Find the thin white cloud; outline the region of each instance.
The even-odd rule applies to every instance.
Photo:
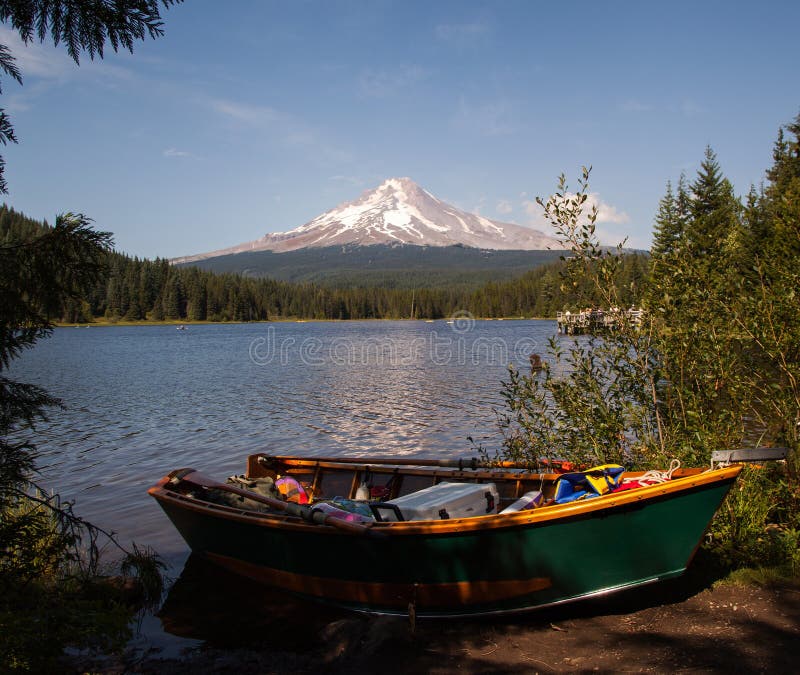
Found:
[[[606,227],[598,226],[595,231],[599,241],[604,245],[615,246],[622,244],[624,248],[646,250],[650,248],[649,237],[618,227]]]
[[[506,215],[510,213],[514,210],[513,206],[510,201],[506,200],[499,200],[496,206],[496,211],[501,214]]]
[[[435,31],[436,36],[441,40],[447,42],[455,42],[461,44],[475,40],[488,34],[490,28],[487,24],[480,22],[472,22],[470,23],[464,23],[442,24],[436,26]]]
[[[315,161],[322,161],[332,163],[352,161],[352,154],[321,138],[319,133],[304,121],[288,113],[268,106],[251,104],[233,100],[217,98],[206,101],[211,110],[219,114],[236,125],[248,129],[257,129],[261,137],[282,145],[303,149],[313,155]]]
[[[604,223],[623,224],[628,223],[630,219],[627,213],[620,211],[614,206],[609,204],[601,199],[598,193],[589,193],[583,207],[583,213],[584,217],[588,217],[594,207],[597,209],[597,223]],[[524,202],[526,212],[530,215],[534,215],[538,212],[541,213],[543,209],[534,201],[529,200]],[[567,192],[564,197],[564,200],[573,198],[575,194]]]
[[[428,76],[428,71],[416,65],[403,65],[391,70],[367,70],[361,73],[358,80],[358,89],[362,96],[373,98],[387,98],[398,94],[420,82]]]
[[[10,77],[3,78],[3,108],[10,113],[23,113],[36,107],[40,98],[46,95],[53,89],[80,79],[91,80],[94,85],[112,89],[125,85],[133,78],[132,72],[124,67],[99,60],[92,61],[87,57],[81,60],[81,68],[68,56],[63,48],[57,48],[47,43],[42,44],[34,40],[26,45],[16,32],[4,26],[0,26],[0,43],[8,47],[22,76],[24,87],[9,89]]]
[[[170,148],[165,149],[162,153],[163,156],[169,158],[189,158],[198,159],[197,155],[187,151],[180,150],[171,146]]]
[[[591,193],[587,195],[582,214],[585,223],[593,208],[597,208],[596,233],[601,243],[609,245],[614,245],[624,240],[628,235],[620,226],[629,224],[630,218],[627,213],[602,200],[598,193]],[[528,224],[537,229],[552,230],[552,223],[545,217],[542,207],[534,200],[526,199],[521,203],[528,217]],[[571,193],[566,193],[564,200],[575,196]]]
[[[212,99],[210,103],[213,110],[229,118],[252,125],[259,125],[270,124],[286,117],[269,106],[259,106],[222,99]]]
[[[275,132],[285,144],[293,146],[306,146],[313,145],[316,141],[315,134],[301,122],[290,115],[269,106],[257,105],[223,99],[212,99],[210,103],[212,110],[229,119],[247,126]]]
[[[684,116],[691,117],[705,113],[707,110],[695,102],[688,99],[683,101],[680,105],[679,110]]]
[[[550,227],[550,223],[545,216],[541,206],[534,200],[523,199],[522,206],[525,212],[528,216],[528,224],[540,229]]]
[[[51,47],[34,41],[26,45],[15,31],[5,26],[0,26],[0,44],[4,44],[9,48],[24,79],[29,76],[48,79],[60,79],[70,74],[76,69],[76,65],[66,54]]]
[[[48,89],[53,85],[42,80],[29,84],[7,95],[4,87],[3,94],[3,108],[10,113],[18,113],[27,111],[34,107],[36,99],[41,95],[46,93]]]
[[[634,99],[629,99],[619,105],[619,109],[623,112],[634,113],[638,113],[649,112],[653,110],[653,106]]]
[[[598,210],[597,222],[602,223],[625,224],[630,222],[630,217],[624,211],[620,211],[614,206],[600,200],[597,193],[591,193],[586,201],[591,205],[596,205]]]
[[[89,76],[102,78],[104,83],[120,80],[129,80],[133,73],[127,68],[118,64],[112,64],[107,59],[103,60],[97,57],[93,60],[86,54],[81,55],[80,64],[76,64],[67,54],[64,48],[55,47],[48,43],[41,43],[35,40],[26,45],[16,32],[4,26],[0,26],[0,44],[6,45],[11,52],[26,84],[33,79],[61,82],[72,78]],[[113,50],[109,48],[106,53],[107,57]]]
[[[512,105],[507,100],[499,100],[482,103],[476,105],[469,102],[462,96],[459,101],[458,107],[452,121],[454,127],[463,132],[485,136],[495,136],[508,135],[513,133],[517,130],[510,120]]]

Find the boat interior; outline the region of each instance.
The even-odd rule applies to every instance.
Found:
[[[439,460],[330,458],[273,456],[259,453],[248,456],[246,474],[228,479],[246,488],[258,490],[262,480],[273,482],[288,477],[298,482],[310,503],[333,498],[386,502],[400,499],[444,482],[453,483],[494,484],[499,499],[494,512],[502,512],[528,495],[539,492],[542,496],[533,503],[525,504],[520,508],[536,508],[554,503],[560,479],[567,475],[577,475],[567,470],[572,468],[567,463],[552,462],[547,473],[509,462],[487,465],[475,459],[461,460]],[[644,476],[643,472],[622,472],[621,467],[616,480],[634,481]],[[702,469],[674,469],[669,478],[677,478],[700,473]]]

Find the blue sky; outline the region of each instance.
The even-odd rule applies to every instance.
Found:
[[[50,220],[65,210],[86,213],[99,228],[114,231],[117,249],[140,257],[175,256],[222,248],[297,226],[393,176],[408,176],[440,198],[493,219],[543,227],[531,201],[551,193],[561,171],[574,183],[582,165],[593,165],[591,188],[601,209],[600,231],[607,244],[628,236],[631,245],[648,247],[655,212],[668,180],[675,181],[683,170],[692,178],[708,145],[714,147],[723,170],[741,195],[762,180],[779,127],[800,113],[800,2],[651,2],[427,1],[190,1],[164,12],[165,37],[138,44],[133,55],[108,53],[104,61],[72,63],[63,50],[37,44],[23,48],[7,26],[0,27],[0,41],[12,48],[24,77],[24,87],[5,78],[0,103],[12,117],[20,143],[3,149],[10,192],[4,200],[27,215]]]

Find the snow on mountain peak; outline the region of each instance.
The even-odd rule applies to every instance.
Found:
[[[278,252],[307,248],[351,244],[365,245],[395,243],[436,246],[463,245],[482,249],[539,250],[561,247],[555,239],[531,228],[491,220],[476,214],[467,213],[441,201],[420,187],[410,177],[388,178],[376,188],[365,192],[356,200],[344,203],[304,224],[287,232],[268,234],[257,240],[212,253],[178,259],[185,262],[246,251],[271,250]]]

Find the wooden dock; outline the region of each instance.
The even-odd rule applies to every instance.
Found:
[[[625,310],[617,308],[612,308],[608,310],[596,309],[590,309],[574,312],[566,311],[557,313],[558,333],[568,335],[593,334],[608,332],[618,329],[624,322],[639,327],[641,323],[644,312],[641,308],[632,308]]]

